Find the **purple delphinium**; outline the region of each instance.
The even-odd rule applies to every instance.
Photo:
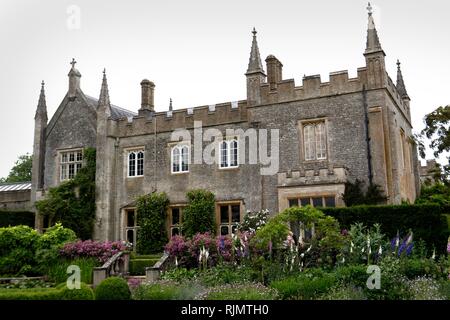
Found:
[[[410,255],[413,249],[414,245],[414,243],[410,243],[407,248],[406,251],[406,255]]]

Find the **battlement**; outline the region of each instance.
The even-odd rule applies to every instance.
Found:
[[[275,87],[265,83],[261,85],[261,104],[267,104],[297,100],[302,100],[324,96],[343,94],[362,90],[364,84],[367,84],[367,68],[358,68],[358,78],[349,78],[348,72],[347,70],[330,73],[330,82],[322,82],[320,75],[303,76],[302,86],[296,86],[294,79],[283,80],[277,83]]]
[[[116,134],[119,136],[131,136],[145,134],[149,134],[165,132],[171,132],[176,129],[185,128],[194,128],[194,121],[202,121],[202,126],[204,127],[243,122],[247,121],[247,100],[238,101],[181,109],[171,111],[157,112],[153,112],[146,115],[140,115],[129,118],[123,117],[117,121],[117,130]]]
[[[316,75],[304,76],[302,80],[302,86],[296,86],[294,79],[281,80],[275,85],[268,83],[261,84],[261,104],[271,104],[299,100],[304,100],[314,98],[344,94],[362,91],[364,84],[368,89],[368,82],[367,67],[362,67],[357,69],[357,78],[350,78],[347,70],[332,72],[329,75],[329,82],[322,82],[320,75]],[[394,83],[386,72],[387,83],[386,87],[397,104],[405,114],[406,117],[409,117],[409,113],[408,106],[401,97]]]
[[[293,186],[311,185],[320,184],[341,184],[347,182],[347,170],[343,167],[337,167],[333,168],[328,168],[313,170],[294,171],[278,173],[278,186],[284,187]]]

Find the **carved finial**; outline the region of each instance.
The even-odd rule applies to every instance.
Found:
[[[256,27],[253,27],[253,31],[252,32],[253,36],[256,36],[257,32],[255,28]]]
[[[76,68],[75,67],[76,62],[77,63],[73,57],[72,60],[70,64],[72,65],[72,69]]]
[[[44,88],[45,84],[44,80],[42,80],[41,84],[42,90]]]
[[[398,67],[399,70],[400,68],[401,63],[400,63],[399,59],[397,59],[397,63],[396,63]]]
[[[368,4],[367,11],[368,9],[368,14],[371,15],[372,15],[373,11],[373,9],[370,2]]]
[[[103,75],[106,75],[106,68],[104,68],[103,71]]]
[[[170,98],[169,109],[169,111],[172,111],[173,109],[172,102],[172,98]]]

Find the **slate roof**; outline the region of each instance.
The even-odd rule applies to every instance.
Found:
[[[111,119],[116,120],[118,120],[122,118],[126,118],[133,117],[137,115],[137,113],[135,113],[126,109],[119,107],[115,105],[111,104]],[[95,98],[87,95],[85,95],[89,103],[96,109],[98,104],[98,99]]]
[[[24,191],[31,190],[31,182],[21,182],[19,183],[0,183],[0,192],[19,191]]]

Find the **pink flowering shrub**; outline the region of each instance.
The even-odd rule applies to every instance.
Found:
[[[209,256],[209,260],[208,264],[212,264],[217,258],[217,250],[215,238],[208,232],[204,233],[199,233],[195,234],[189,243],[189,247],[188,250],[193,261],[198,261],[200,252],[203,248],[208,251]]]
[[[238,232],[232,236],[227,235],[214,237],[209,233],[198,233],[190,239],[177,235],[172,237],[168,244],[164,248],[174,262],[179,266],[191,268],[195,268],[205,263],[204,259],[206,258],[206,265],[211,266],[224,262],[226,263],[235,262],[239,262],[252,256],[260,253],[250,244],[250,241],[255,234],[247,231],[245,232]]]
[[[80,241],[65,244],[60,251],[60,255],[65,258],[71,259],[80,258],[97,258],[99,262],[104,263],[118,252],[126,250],[127,248],[123,243],[118,241],[114,242],[107,241],[105,242],[98,242],[90,240],[83,241],[79,240]]]
[[[232,259],[232,240],[230,236],[220,236],[216,237],[216,245],[218,254],[218,258],[225,262],[230,262]]]

